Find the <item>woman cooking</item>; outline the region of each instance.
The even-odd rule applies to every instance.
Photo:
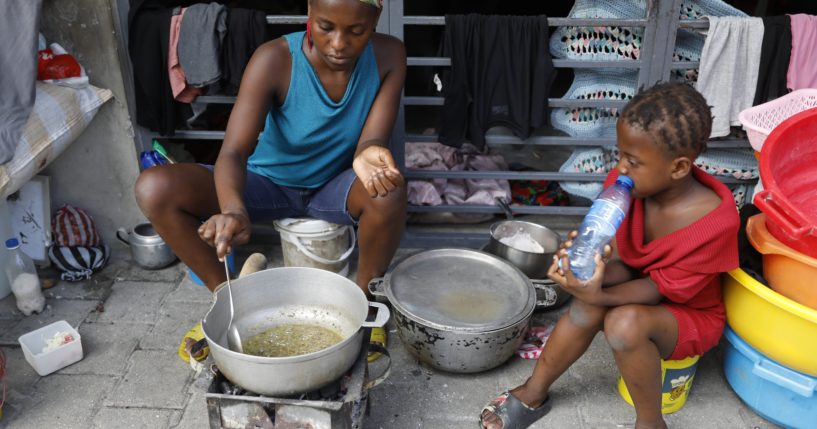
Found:
[[[357,283],[368,297],[367,282],[385,272],[398,246],[406,215],[405,183],[388,148],[405,77],[406,55],[401,40],[374,32],[381,10],[380,0],[309,0],[306,31],[289,34],[258,47],[245,71],[215,166],[176,164],[147,169],[140,176],[135,187],[138,204],[167,244],[212,290],[226,280],[222,260],[235,246],[248,242],[252,224],[290,217],[312,217],[335,223],[359,225],[359,260]],[[373,332],[372,341],[385,342],[385,331]]]

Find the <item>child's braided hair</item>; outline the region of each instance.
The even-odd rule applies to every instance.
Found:
[[[679,82],[672,82],[658,84],[646,90],[642,88],[623,109],[620,119],[629,125],[634,125],[652,136],[657,143],[664,145],[673,156],[686,155],[694,159],[705,150],[711,132],[712,120],[710,107],[702,95],[689,85]]]

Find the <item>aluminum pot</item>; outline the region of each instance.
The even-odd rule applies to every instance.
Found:
[[[553,282],[547,278],[547,272],[552,263],[553,254],[559,249],[560,235],[544,226],[530,222],[514,220],[505,220],[493,224],[490,228],[490,240],[483,250],[487,252],[505,259],[518,268],[531,279],[537,292],[537,310],[547,310],[559,307],[569,300],[570,295]],[[504,244],[499,240],[512,235],[520,230],[525,232],[544,249],[544,253],[537,253],[520,250]]]
[[[535,291],[531,282],[522,272],[506,261],[484,252],[468,249],[436,249],[416,254],[402,261],[383,278],[373,279],[368,288],[375,296],[385,296],[393,306],[398,335],[411,354],[434,368],[457,373],[473,373],[491,369],[507,361],[514,353],[522,341],[535,305]]]
[[[490,228],[490,241],[486,247],[486,251],[509,261],[518,268],[530,278],[545,278],[552,261],[553,254],[558,250],[560,241],[559,235],[545,226],[530,222],[515,220],[507,220],[494,223]],[[526,233],[545,250],[542,254],[520,250],[502,243],[501,239],[511,236],[520,231]]]
[[[340,333],[343,338],[341,342],[320,351],[291,357],[261,357],[234,352],[228,348],[226,334],[229,318],[229,301],[226,288],[222,285],[215,291],[215,301],[201,323],[215,363],[227,379],[249,391],[270,396],[288,396],[318,389],[338,379],[351,368],[361,348],[365,328],[384,326],[390,315],[388,308],[381,303],[370,303],[357,285],[343,276],[320,269],[304,267],[280,267],[257,272],[231,281],[236,315],[234,321],[243,340],[276,325],[297,323],[318,324]],[[366,322],[370,305],[378,310],[374,322]]]
[[[176,260],[176,256],[171,249],[164,241],[155,230],[150,223],[142,223],[135,226],[130,234],[123,228],[118,229],[116,235],[118,239],[130,247],[131,253],[135,262],[142,267],[148,269],[158,269],[166,267]]]

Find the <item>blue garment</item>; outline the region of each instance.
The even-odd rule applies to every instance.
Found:
[[[317,75],[302,50],[304,31],[285,35],[292,59],[291,79],[287,96],[280,107],[272,107],[266,118],[265,126],[255,151],[248,160],[248,171],[267,177],[277,184],[296,188],[319,188],[337,175],[351,167],[355,151],[362,129],[380,86],[380,80],[371,40],[357,61],[344,95],[339,102],[334,102],[326,92]]]
[[[350,167],[333,178],[321,187],[316,189],[292,188],[276,184],[266,177],[258,175],[250,171],[247,175],[243,197],[244,204],[251,222],[255,224],[280,219],[306,217],[324,220],[331,223],[346,225],[357,225],[357,220],[347,209],[347,201],[356,175]],[[213,173],[214,165],[201,165]]]

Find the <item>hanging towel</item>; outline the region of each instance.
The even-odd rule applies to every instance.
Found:
[[[787,86],[787,74],[789,67],[792,40],[791,23],[789,16],[783,15],[763,18],[764,29],[758,73],[758,80],[753,105],[757,105],[775,99],[788,93]]]
[[[167,59],[168,55],[170,24],[172,9],[164,7],[159,0],[135,1],[129,13],[129,52],[133,69],[137,123],[161,134],[170,136],[174,135],[177,123],[190,117],[192,113],[189,105],[174,101],[169,79]]]
[[[485,145],[484,133],[491,127],[499,125],[507,127],[519,138],[528,138],[533,129],[547,124],[547,101],[551,84],[555,74],[548,48],[548,26],[546,17],[469,15],[447,15],[444,34],[443,55],[451,58],[451,68],[444,80],[444,102],[439,142],[456,147],[461,146],[468,134],[473,144],[479,148]]]
[[[791,54],[787,75],[787,85],[788,89],[793,90],[805,88],[817,88],[817,16],[802,14],[790,15],[791,21],[791,31],[792,35]]]
[[[726,17],[710,17],[707,35],[702,52],[696,89],[701,93],[712,107],[713,119],[711,137],[722,137],[729,134],[731,125],[740,125],[738,118],[740,111],[752,106],[756,89],[760,56],[764,30],[762,18]]]
[[[220,64],[221,47],[226,31],[226,7],[217,3],[198,3],[187,8],[180,32],[178,44],[178,58],[189,84],[195,87],[203,87],[218,81],[222,74]]]
[[[267,31],[266,18],[265,12],[251,9],[233,8],[228,11],[227,30],[222,47],[221,60],[222,78],[224,83],[223,92],[230,94],[236,94],[246,66],[257,47],[266,42],[269,38]]]
[[[177,50],[180,30],[186,8],[177,7],[173,12],[170,24],[169,44],[168,53],[168,70],[170,83],[174,99],[180,102],[186,103],[190,103],[194,101],[196,97],[202,93],[202,89],[191,86],[187,84],[186,76],[178,59],[178,54]]]

